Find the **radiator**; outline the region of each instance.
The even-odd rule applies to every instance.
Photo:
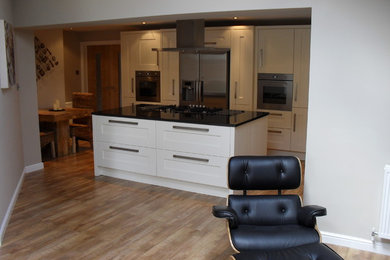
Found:
[[[380,221],[380,225],[378,234],[379,238],[390,239],[390,165],[386,165],[384,169],[384,179],[383,186],[382,201]]]

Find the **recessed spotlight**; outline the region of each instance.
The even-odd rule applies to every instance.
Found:
[[[235,17],[232,18],[235,20],[237,20],[239,18],[235,16]]]
[[[145,20],[144,22],[143,20],[142,24],[146,24]]]

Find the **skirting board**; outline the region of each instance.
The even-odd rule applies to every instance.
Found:
[[[20,190],[21,189],[25,174],[28,173],[42,169],[43,169],[44,166],[42,162],[32,165],[26,166],[23,171],[14,192],[11,200],[7,209],[7,211],[1,224],[0,229],[0,247],[2,244],[3,238],[9,221],[12,214],[13,209],[19,194]]]
[[[323,243],[331,244],[340,246],[352,248],[365,251],[369,251],[378,254],[386,255],[390,255],[390,243],[387,243],[375,240],[373,241],[345,235],[321,231],[322,239]]]

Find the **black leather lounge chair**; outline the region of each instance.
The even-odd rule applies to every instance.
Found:
[[[279,254],[283,252],[290,256],[286,258],[273,258],[278,259],[294,259],[295,254],[299,254],[297,259],[302,259],[302,252],[309,252],[312,256],[313,250],[318,251],[320,255],[328,250],[338,258],[323,258],[327,259],[342,259],[330,249],[324,245],[320,244],[320,235],[316,225],[316,217],[326,215],[326,208],[318,206],[303,206],[299,195],[282,195],[281,191],[287,189],[295,189],[299,187],[301,182],[301,165],[298,158],[287,156],[237,156],[230,159],[228,167],[228,184],[230,189],[243,191],[241,195],[228,195],[227,206],[213,206],[212,212],[215,217],[227,219],[229,237],[233,248],[237,253],[242,252],[242,254],[235,255],[237,259],[274,259],[272,258],[256,258],[272,253]],[[278,195],[247,195],[247,190],[278,190]]]

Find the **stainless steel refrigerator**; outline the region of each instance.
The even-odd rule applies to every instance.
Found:
[[[229,108],[229,74],[230,52],[226,52],[224,53],[213,54],[207,53],[208,54],[180,53],[179,55],[180,59],[179,64],[180,68],[179,72],[180,78],[180,105],[200,105],[208,107]]]

